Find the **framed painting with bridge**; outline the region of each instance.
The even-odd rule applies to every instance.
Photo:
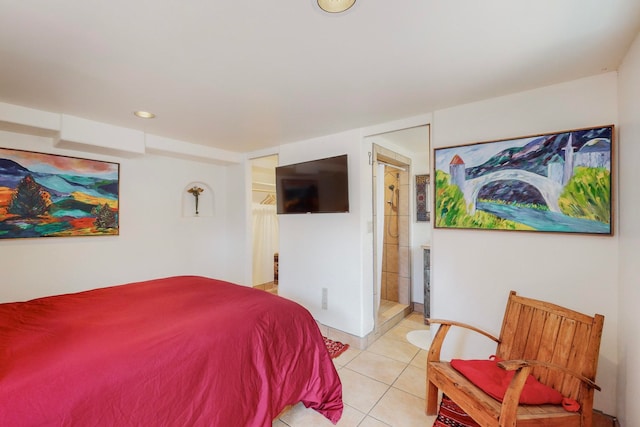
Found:
[[[505,230],[612,235],[612,170],[614,126],[610,125],[456,146],[434,149],[435,175],[435,201],[434,228]]]

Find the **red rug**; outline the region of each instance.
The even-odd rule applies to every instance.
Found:
[[[340,342],[329,339],[323,336],[324,341],[327,348],[332,359],[339,356],[349,348],[349,344],[344,344]]]
[[[433,427],[480,427],[480,425],[476,422],[457,405],[445,395],[443,396],[436,420],[434,421]]]

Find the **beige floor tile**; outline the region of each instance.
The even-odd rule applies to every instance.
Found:
[[[280,417],[280,420],[285,423],[285,425],[292,427],[328,427],[333,425],[329,420],[314,410],[306,408],[302,403],[298,403],[292,408]]]
[[[344,404],[354,408],[359,411],[365,414],[369,412],[384,394],[389,389],[387,385],[347,368],[342,368],[339,372],[343,388],[343,400]]]
[[[329,427],[334,425],[329,420],[314,410],[307,408],[301,403],[299,403],[281,417],[280,422],[284,423],[277,426],[302,427]],[[342,427],[354,427],[358,426],[365,416],[365,414],[351,407],[345,405],[341,420],[335,425]],[[275,422],[273,427],[276,427]]]
[[[389,338],[387,334],[374,342],[367,350],[374,353],[391,358],[404,363],[410,363],[418,352],[419,348],[409,343],[402,342]]]
[[[429,329],[429,325],[424,325],[424,318],[422,313],[413,312],[408,316],[403,319],[399,324],[401,326],[407,327],[412,330],[421,329]]]
[[[365,418],[365,414],[348,405],[345,404],[342,417],[336,425],[340,427],[355,427],[360,425],[361,421]]]
[[[406,336],[409,331],[428,329],[428,325],[423,324],[422,314],[414,312],[394,326],[371,344],[367,350],[359,350],[354,345],[334,361],[343,384],[343,398],[345,409],[338,426],[378,427],[431,426],[436,418],[424,416],[425,372],[427,351],[419,349],[407,341]],[[297,404],[278,419],[273,422],[273,427],[328,427],[333,425],[316,411]],[[341,337],[329,337],[340,341]]]
[[[367,416],[358,427],[390,427],[390,425],[371,417]]]
[[[411,394],[395,388],[391,387],[369,414],[369,415],[394,427],[425,427],[433,424],[435,417],[428,417],[424,412],[425,401]]]
[[[397,380],[393,383],[393,387],[400,389],[420,398],[425,400],[426,392],[426,371],[409,365],[401,374]]]
[[[406,336],[410,331],[415,330],[399,324],[394,327],[385,334],[386,338],[394,339],[398,341],[408,343]]]
[[[341,367],[346,365],[347,364],[357,356],[361,353],[361,350],[355,349],[351,347],[350,346],[347,350],[338,357],[334,359],[333,360],[335,366],[337,367]]]
[[[405,368],[406,364],[388,357],[384,356],[368,351],[364,351],[346,365],[347,368],[386,384],[391,385]]]
[[[428,353],[428,351],[424,350],[420,350],[417,355],[413,358],[410,364],[412,366],[422,369],[422,370],[426,371],[426,364]]]

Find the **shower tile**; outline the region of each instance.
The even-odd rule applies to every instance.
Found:
[[[395,212],[385,213],[384,234],[385,242],[389,242],[389,239],[396,239],[398,234],[397,231],[397,221],[396,216],[397,216]]]
[[[408,234],[410,217],[407,215],[402,215],[398,217],[398,229],[402,232],[398,233],[399,237],[399,242],[400,246],[409,246],[409,236]]]
[[[386,271],[387,269],[387,255],[388,251],[387,244],[383,244],[382,247],[382,267],[383,271]]]
[[[400,247],[398,253],[399,251],[398,258],[398,272],[400,277],[410,277],[410,267],[409,269],[410,261],[409,263],[410,257],[410,251],[408,247]]]
[[[409,304],[410,297],[409,293],[410,285],[410,278],[400,277],[398,279],[398,287],[397,285],[398,293],[398,297],[397,301],[403,304]]]
[[[409,187],[408,185],[406,186],[402,185],[400,189],[399,196],[399,208],[401,213],[405,214],[409,212],[409,190],[408,192]]]
[[[393,301],[399,301],[399,290],[398,292],[399,284],[399,278],[397,273],[388,273],[387,276],[386,289],[387,297],[386,299]]]
[[[398,273],[398,245],[389,244],[384,246],[387,248],[386,253],[386,271],[392,273]]]

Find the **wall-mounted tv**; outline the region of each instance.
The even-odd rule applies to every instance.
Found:
[[[317,213],[343,213],[349,211],[348,172],[347,154],[338,156],[276,167],[276,179],[277,213],[282,214]]]

